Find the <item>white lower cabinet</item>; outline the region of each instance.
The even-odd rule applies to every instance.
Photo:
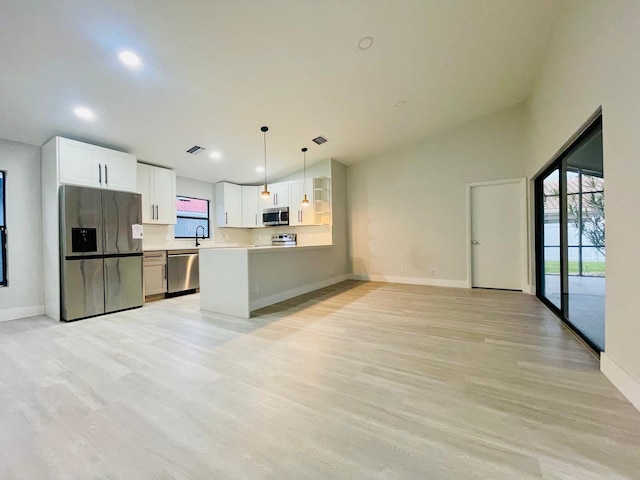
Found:
[[[167,293],[167,270],[166,251],[151,251],[149,252],[144,252],[144,258],[143,262],[144,270],[144,292],[145,296]]]
[[[260,203],[260,195],[263,187],[258,186],[245,186],[241,186],[242,196],[242,226],[250,228],[263,227],[262,218],[262,207]]]

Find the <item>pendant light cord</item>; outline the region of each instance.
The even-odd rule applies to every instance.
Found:
[[[266,131],[263,131],[264,149],[264,173],[265,171],[264,180],[264,187],[266,191],[267,185],[267,172],[266,168],[267,156],[266,137]]]

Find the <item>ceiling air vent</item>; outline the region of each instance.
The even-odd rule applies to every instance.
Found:
[[[312,141],[319,145],[326,143],[328,141],[325,137],[321,136],[315,137]]]
[[[202,147],[196,145],[185,151],[188,153],[193,154],[191,155],[196,155],[205,149],[206,148]]]

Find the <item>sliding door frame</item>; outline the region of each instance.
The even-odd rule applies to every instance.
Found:
[[[568,234],[566,226],[567,218],[567,168],[563,164],[564,159],[574,151],[574,149],[582,138],[596,128],[602,129],[602,112],[600,107],[579,130],[571,137],[543,170],[534,177],[535,232],[536,282],[536,296],[571,330],[598,355],[601,353],[598,347],[569,321],[568,282]],[[560,278],[561,282],[560,303],[560,309],[544,295],[545,288],[544,259],[544,179],[555,170],[559,171],[559,211],[560,233]]]

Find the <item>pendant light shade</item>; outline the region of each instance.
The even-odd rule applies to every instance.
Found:
[[[308,149],[305,147],[306,148],[302,148],[303,155],[304,175],[303,189],[304,197],[302,201],[302,205],[303,207],[307,207],[310,203],[307,197],[306,190],[306,153]]]
[[[264,126],[260,128],[263,133],[264,149],[264,187],[262,192],[261,197],[266,199],[270,197],[270,193],[267,188],[267,156],[266,137],[266,133],[268,130],[268,126]]]

